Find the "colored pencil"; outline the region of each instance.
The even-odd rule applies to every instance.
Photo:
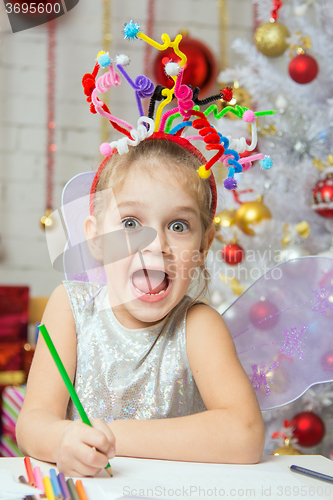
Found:
[[[49,474],[51,483],[55,498],[55,500],[63,500],[63,496],[61,491],[60,484],[59,484],[56,472],[54,468],[52,468],[49,470]]]
[[[70,478],[68,479],[67,480],[67,484],[71,497],[72,500],[80,500],[80,498],[76,489],[75,485],[73,481],[74,480]]]
[[[24,457],[24,462],[27,474],[28,480],[28,484],[33,487],[36,487],[35,480],[32,468],[31,462],[29,457]]]
[[[42,335],[58,369],[73,402],[76,407],[79,414],[83,422],[88,425],[92,427],[88,417],[78,397],[74,387],[59,356],[57,351],[54,345],[44,324],[38,327]],[[111,477],[113,476],[111,467],[109,462],[105,469]]]
[[[43,479],[43,480],[45,491],[46,496],[48,500],[55,500],[55,498],[51,482],[50,478],[48,476],[44,476]]]
[[[28,481],[26,479],[22,474],[20,477],[19,475],[19,481],[23,484],[29,485]],[[37,500],[37,497],[36,497],[32,495],[28,495],[24,498],[27,500]]]
[[[75,484],[78,494],[80,498],[80,500],[88,500],[88,498],[82,482],[81,480],[77,480]]]
[[[65,477],[63,473],[59,473],[58,475],[58,479],[62,493],[64,500],[71,500],[70,492],[69,491],[66,482]]]
[[[291,465],[290,468],[291,471],[308,476],[317,479],[332,483],[333,483],[333,477],[328,475],[323,474],[319,472],[314,471],[295,465]]]
[[[41,490],[45,492],[44,487],[43,481],[43,477],[39,466],[36,466],[33,468],[33,472],[35,480],[36,487]]]

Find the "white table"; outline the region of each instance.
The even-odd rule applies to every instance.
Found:
[[[293,464],[333,476],[333,462],[322,456],[308,455],[301,456],[264,456],[258,465],[239,465],[194,463],[117,457],[111,461],[114,477],[110,478],[104,470],[96,478],[84,478],[83,483],[90,500],[110,500],[130,498],[151,498],[172,500],[177,499],[197,500],[206,499],[223,499],[270,500],[283,498],[288,499],[333,499],[333,484],[310,478],[290,471],[289,466]],[[26,475],[23,458],[0,458],[0,469],[7,469],[16,478],[21,475]],[[54,465],[32,459],[32,466],[40,465],[43,475],[48,475],[49,469]]]

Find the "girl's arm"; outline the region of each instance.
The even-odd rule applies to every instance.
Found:
[[[57,463],[58,467],[69,475],[94,475],[102,468],[106,466],[108,459],[114,455],[114,437],[105,423],[98,420],[93,421],[94,429],[79,421],[75,422],[65,420],[69,396],[67,389],[41,335],[40,334],[28,378],[26,397],[16,425],[16,433],[19,447],[22,453],[48,462]],[[72,311],[64,285],[60,285],[51,295],[42,319],[50,335],[71,380],[74,381],[76,366],[76,331]],[[102,452],[97,452],[94,447]]]
[[[145,420],[117,420],[108,424],[117,438],[117,455],[176,460],[228,463],[254,463],[259,461],[263,450],[265,434],[261,412],[252,386],[238,359],[231,336],[220,314],[208,306],[199,304],[189,309],[187,317],[187,353],[192,373],[206,407],[207,411],[189,416],[167,419]]]

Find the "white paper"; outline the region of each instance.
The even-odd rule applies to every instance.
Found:
[[[30,495],[37,495],[43,493],[43,491],[25,484],[15,481],[10,471],[4,470],[0,470],[0,500],[19,500],[24,499],[25,496]]]

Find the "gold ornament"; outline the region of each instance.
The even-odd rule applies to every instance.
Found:
[[[54,227],[54,220],[49,216],[52,214],[53,210],[49,208],[47,208],[44,215],[40,218],[40,223],[41,227],[43,230],[50,229]]]
[[[255,32],[254,37],[255,44],[260,52],[268,57],[278,57],[282,55],[288,47],[288,43],[286,42],[286,38],[290,37],[290,33],[286,26],[281,23],[277,22],[271,22],[271,21],[263,24],[257,28]]]
[[[214,219],[214,223],[217,230],[230,227],[231,226],[235,223],[236,211],[237,210],[228,210],[226,209],[216,215]]]
[[[241,205],[238,209],[236,213],[236,223],[239,228],[245,233],[252,236],[255,236],[255,232],[251,226],[256,225],[263,221],[263,220],[272,218],[271,213],[266,205],[262,201],[262,196],[256,201],[246,202]]]
[[[271,455],[302,455],[302,453],[300,451],[293,447],[291,441],[292,441],[291,438],[287,437],[284,442],[284,446],[277,448],[273,454]]]

